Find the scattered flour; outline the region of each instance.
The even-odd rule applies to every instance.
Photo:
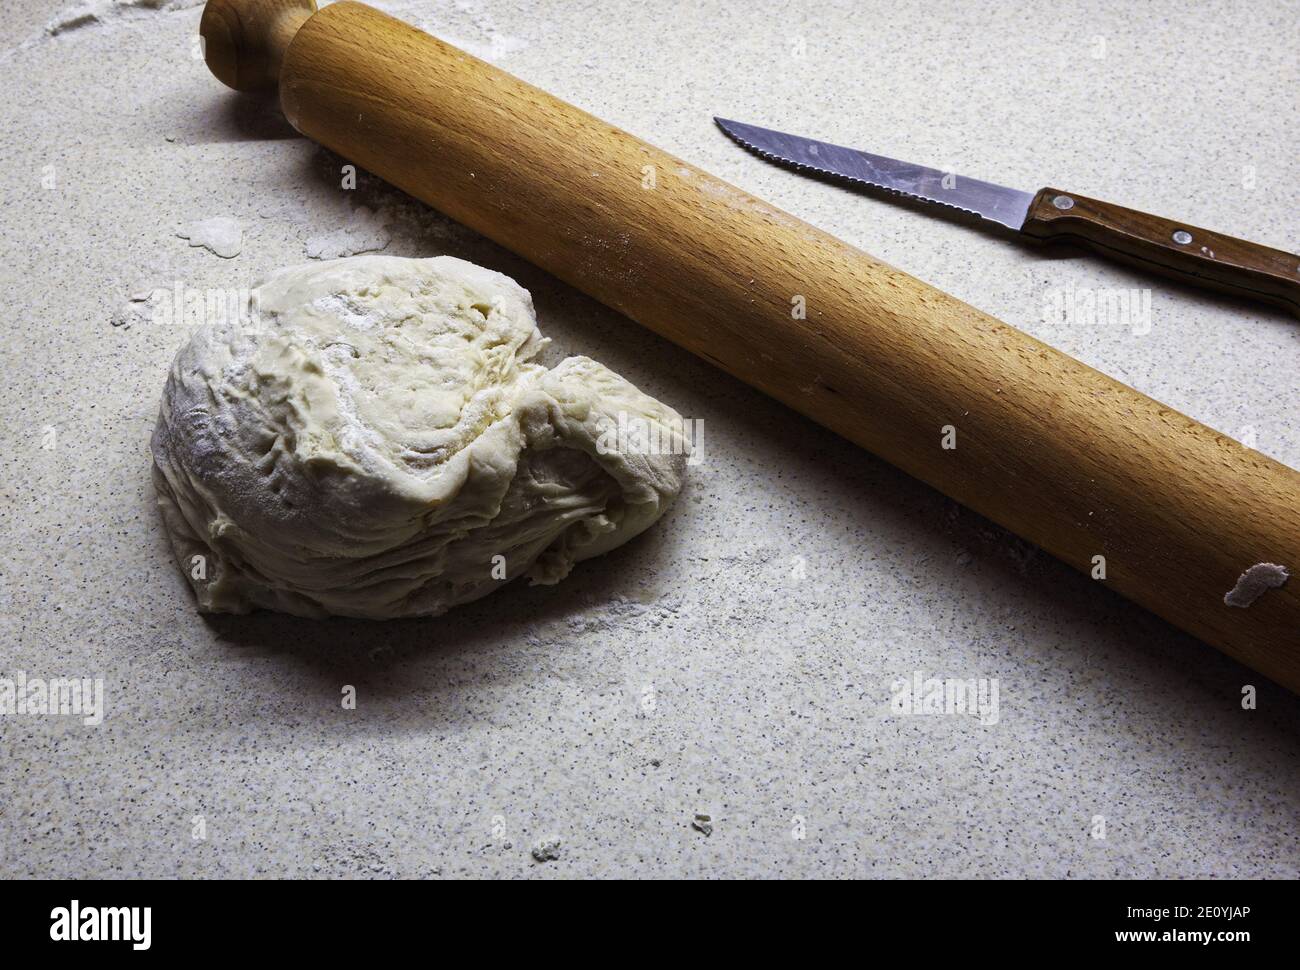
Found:
[[[455,0],[450,11],[430,18],[427,3],[408,0],[375,0],[372,5],[484,60],[495,63],[507,58],[528,46],[525,40],[502,32],[488,14],[466,0]],[[58,11],[36,36],[25,42],[23,46],[90,27],[107,26],[141,20],[155,13],[168,13],[201,7],[206,0],[83,0]],[[330,0],[319,0],[318,6],[326,6]]]
[[[233,258],[242,251],[242,228],[237,220],[227,217],[215,217],[190,224],[177,232],[178,237],[188,240],[191,247],[203,247],[224,258]]]
[[[141,302],[149,300],[158,289],[166,290],[171,289],[174,281],[178,278],[178,271],[169,254],[159,254],[136,266],[126,288],[126,297],[133,302]]]
[[[1238,579],[1234,588],[1223,597],[1226,605],[1244,608],[1249,607],[1269,589],[1281,587],[1290,576],[1285,567],[1270,563],[1257,563],[1246,570]]]
[[[306,245],[308,257],[315,259],[334,259],[369,252],[381,251],[388,246],[392,238],[386,214],[377,212],[359,205],[353,212],[351,222],[330,233],[310,238]]]
[[[490,34],[486,42],[476,42],[449,35],[444,31],[437,31],[426,28],[422,28],[450,44],[484,61],[496,64],[527,46],[526,42],[515,37],[495,32]]]
[[[493,63],[500,62],[528,46],[526,41],[502,32],[488,13],[467,0],[454,0],[451,10],[434,16],[429,15],[427,2],[413,3],[408,0],[380,0],[371,4],[387,13],[405,21],[483,60]]]
[[[115,311],[110,317],[110,323],[114,328],[129,329],[138,324],[143,324],[151,318],[152,310],[150,304],[145,300],[132,300]]]
[[[50,37],[91,26],[103,25],[123,20],[135,19],[153,12],[168,12],[188,9],[202,5],[205,0],[90,0],[63,9],[46,24],[43,34]]]
[[[356,207],[364,207],[382,214],[385,225],[395,240],[418,244],[419,249],[428,249],[431,242],[441,249],[453,246],[468,253],[487,242],[482,237],[467,227],[399,190],[363,169],[357,168],[357,184],[351,195]],[[349,162],[321,146],[313,159],[320,177],[328,183],[335,184],[341,167]],[[300,206],[292,216],[296,221],[316,226],[322,225],[322,219],[339,219],[339,215],[323,216],[316,210],[308,210]],[[346,208],[343,218],[349,217]]]
[[[125,292],[127,302],[114,311],[110,317],[110,322],[113,327],[125,330],[139,324],[149,322],[153,317],[155,296],[170,289],[172,284],[167,281],[175,276],[175,270],[168,261],[155,258],[145,265],[135,276],[131,277]]]
[[[149,301],[157,291],[168,289],[163,284],[147,278],[140,278],[128,288],[127,295],[129,300],[134,303]]]
[[[346,325],[356,330],[365,331],[371,330],[381,322],[381,317],[364,309],[359,301],[342,294],[330,294],[313,301],[312,307],[325,313],[334,315]]]

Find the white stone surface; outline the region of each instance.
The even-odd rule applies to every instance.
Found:
[[[0,675],[103,677],[107,710],[99,727],[68,716],[0,716],[0,876],[42,875],[1295,876],[1300,868],[1300,701],[859,450],[371,178],[341,191],[343,161],[296,137],[271,106],[231,96],[191,56],[199,9],[143,3],[44,35],[46,23],[72,23],[57,3],[11,0],[0,23],[0,168],[4,197],[0,283],[9,310],[0,352]],[[854,243],[1293,466],[1299,464],[1296,321],[1071,254],[1037,251],[762,164],[712,127],[713,113],[785,128],[1028,188],[1051,184],[1295,251],[1300,132],[1294,4],[808,3],[678,4],[401,0],[386,7]],[[307,243],[351,224],[361,204],[389,219],[392,255],[457,255],[512,275],[532,291],[553,360],[588,353],[705,427],[706,456],[665,524],[554,588],[512,589],[434,621],[387,623],[200,617],[163,539],[149,476],[148,440],[167,367],[191,327],[178,313],[112,326],[137,285],[228,293],[305,256]],[[999,679],[999,718],[895,716],[890,683],[913,674]],[[1055,290],[1150,288],[1151,330],[1045,323],[1042,310]],[[227,261],[175,237],[175,227],[217,213],[241,222],[243,252]],[[554,840],[563,848],[539,864],[530,847]],[[1242,685],[1258,687],[1258,710],[1242,710]],[[341,708],[344,686],[356,687],[356,710]]]

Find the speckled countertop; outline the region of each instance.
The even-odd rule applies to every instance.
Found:
[[[99,19],[70,18],[49,0],[10,0],[0,27],[0,185],[4,316],[0,363],[0,675],[103,677],[106,717],[97,727],[68,716],[0,716],[0,876],[745,876],[1291,876],[1300,871],[1300,701],[870,456],[380,184],[340,192],[337,159],[294,135],[275,114],[234,100],[191,54],[199,9],[100,8]],[[706,168],[1293,466],[1300,464],[1296,321],[1068,254],[1043,253],[761,164],[712,127],[714,113],[827,138],[1030,189],[1048,183],[1296,251],[1300,160],[1296,3],[685,3],[396,0],[381,5]],[[552,588],[512,588],[439,620],[382,624],[199,616],[172,560],[154,510],[147,446],[166,369],[186,330],[132,317],[128,296],[141,282],[235,289],[305,256],[309,243],[352,223],[358,202],[377,211],[397,255],[453,253],[513,275],[533,292],[553,361],[573,352],[593,355],[705,426],[705,453],[679,506],[650,534]],[[998,680],[999,717],[897,715],[890,685],[915,673]],[[1044,318],[1053,292],[1150,288],[1151,327],[1064,325]],[[175,236],[180,227],[219,215],[243,225],[242,253],[228,261]],[[1258,687],[1256,710],[1242,710],[1245,684]]]

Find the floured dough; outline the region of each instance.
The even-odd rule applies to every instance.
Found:
[[[239,613],[262,607],[305,616],[340,615],[374,618],[432,615],[487,594],[520,574],[547,584],[564,578],[574,562],[607,552],[658,520],[682,487],[686,463],[682,418],[600,364],[583,356],[566,359],[552,370],[530,360],[544,347],[529,293],[509,278],[461,260],[362,256],[283,270],[254,290],[251,319],[219,321],[199,329],[173,362],[152,444],[158,503],[175,552],[205,611]],[[612,448],[609,430],[622,420],[649,429],[658,447]]]

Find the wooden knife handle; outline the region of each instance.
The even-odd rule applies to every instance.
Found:
[[[1037,193],[1022,231],[1042,239],[1078,242],[1105,256],[1196,285],[1280,306],[1300,317],[1300,256],[1240,239],[1053,188],[1044,188]]]

